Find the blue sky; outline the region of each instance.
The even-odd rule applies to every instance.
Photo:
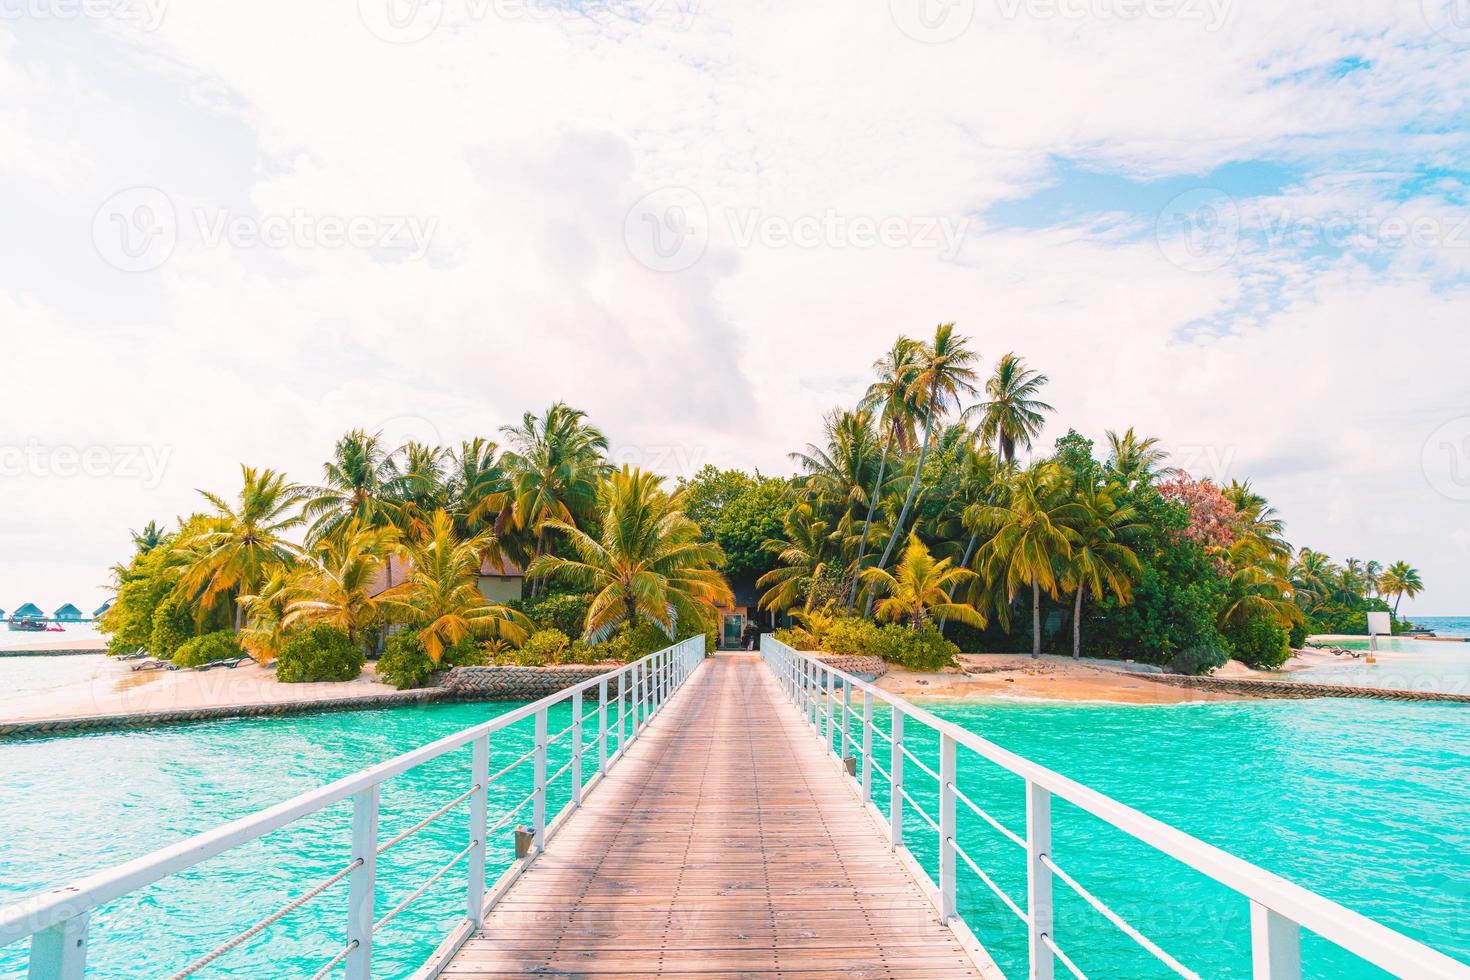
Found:
[[[1050,375],[1055,416],[1042,445],[1074,427],[1095,439],[1130,425],[1160,437],[1195,476],[1253,479],[1285,516],[1290,539],[1334,555],[1416,563],[1431,586],[1414,612],[1470,611],[1470,345],[1465,344],[1470,38],[1435,0],[1261,6],[1230,0],[1148,5],[1158,16],[1120,19],[1107,2],[875,4],[630,0],[608,5],[480,2],[208,5],[186,0],[123,0],[93,16],[58,16],[42,4],[0,20],[0,330],[36,364],[0,388],[1,603],[98,604],[107,566],[127,552],[127,529],[197,507],[197,488],[233,487],[241,460],[313,480],[335,436],[358,425],[447,442],[496,429],[559,398],[592,411],[628,461],[675,475],[707,462],[789,471],[787,453],[817,436],[824,411],[855,399],[891,338],[955,319],[988,362],[1013,349]],[[86,474],[62,464],[82,451],[103,462]]]

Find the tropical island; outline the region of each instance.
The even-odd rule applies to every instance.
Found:
[[[561,402],[500,430],[504,444],[478,437],[455,446],[386,445],[380,434],[355,430],[338,440],[317,484],[295,483],[278,471],[242,466],[241,486],[228,493],[201,491],[202,510],[134,533],[135,553],[114,569],[116,599],[99,621],[111,653],[174,668],[198,668],[251,658],[287,683],[355,680],[373,659],[377,678],[400,688],[422,687],[449,666],[625,662],[702,632],[711,648],[769,629],[799,649],[872,656],[914,671],[937,671],[964,653],[1056,654],[1151,664],[1185,674],[1207,673],[1233,660],[1262,671],[1278,668],[1313,634],[1364,633],[1368,611],[1396,612],[1400,600],[1423,589],[1419,574],[1405,562],[1343,561],[1287,543],[1283,519],[1247,480],[1222,485],[1173,469],[1158,440],[1130,428],[1108,432],[1105,448],[1070,430],[1045,453],[1035,443],[1052,413],[1047,377],[1010,352],[984,372],[970,340],[945,323],[925,340],[901,336],[874,365],[874,379],[858,403],[827,415],[821,441],[791,454],[798,473],[782,478],[708,466],[678,482],[608,461],[608,439],[584,413]],[[500,596],[483,588],[485,569],[514,569],[525,578],[519,595]]]

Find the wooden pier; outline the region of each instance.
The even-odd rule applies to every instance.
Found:
[[[982,975],[888,842],[773,676],[753,654],[722,654],[701,665],[629,751],[492,910],[482,927],[453,957],[443,974],[455,978],[564,977],[632,978],[837,977],[951,978]]]

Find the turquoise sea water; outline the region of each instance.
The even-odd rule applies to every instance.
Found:
[[[1470,948],[1470,715],[1462,706],[1337,701],[1281,701],[1164,706],[1038,705],[1007,703],[925,705],[946,718],[1469,962]],[[509,709],[504,704],[436,706],[194,725],[135,732],[0,744],[0,903],[72,879],[96,867],[129,859]],[[114,904],[93,918],[91,965],[96,976],[142,976],[175,970],[346,863],[348,805],[344,805]],[[1061,802],[1055,807],[1055,850],[1061,865],[1175,956],[1205,976],[1249,976],[1247,902]],[[338,886],[209,968],[215,976],[308,976],[342,944],[346,886]],[[1166,977],[1167,971],[1058,883],[1058,941],[1091,977]],[[456,870],[388,928],[377,951],[375,976],[399,976],[417,966],[461,914],[464,876]],[[464,845],[465,822],[462,809],[383,857],[378,914],[382,915]],[[462,790],[466,750],[385,787],[382,838],[407,827]],[[1021,925],[963,865],[959,872],[961,905],[1009,976],[1025,975]],[[962,750],[958,767],[963,790],[1019,834],[1024,827],[1021,781]],[[1019,902],[1026,895],[1021,852],[960,805],[960,844]],[[1317,977],[1368,977],[1382,975],[1318,939],[1307,937],[1307,975]],[[491,814],[512,808],[530,790],[528,768],[494,794]],[[933,867],[935,834],[910,814],[907,839],[921,860]],[[510,761],[530,744],[528,724],[499,740],[491,769]],[[909,791],[935,814],[933,781],[910,765]],[[937,770],[937,745],[910,726],[909,747]],[[0,950],[0,975],[17,975],[24,961],[23,945]],[[505,833],[490,848],[492,875],[509,862],[511,838]],[[553,809],[566,800],[565,780],[553,787]],[[554,733],[569,721],[565,708],[549,722]],[[880,779],[875,796],[886,811],[887,795]],[[876,758],[887,769],[886,746],[879,742]]]
[[[1436,631],[1437,635],[1446,636],[1470,637],[1470,616],[1450,616],[1424,617],[1409,617],[1417,625],[1423,625]]]

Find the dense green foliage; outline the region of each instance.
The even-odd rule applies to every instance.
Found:
[[[483,666],[490,660],[482,644],[468,641],[446,649],[438,664],[430,659],[417,635],[411,631],[405,630],[394,634],[387,639],[385,649],[376,664],[376,673],[382,679],[400,689],[419,688],[429,685],[436,672],[458,666]]]
[[[287,640],[278,657],[276,675],[278,680],[288,683],[353,680],[358,677],[365,662],[363,647],[341,629],[327,624],[318,623],[304,628]]]
[[[838,617],[826,623],[817,634],[805,629],[778,629],[774,637],[800,650],[815,651],[836,655],[879,656],[890,663],[915,671],[937,671],[951,664],[960,650],[932,623],[916,630],[897,624],[882,625],[859,617]]]
[[[178,647],[172,658],[175,665],[182,668],[195,667],[214,661],[237,658],[244,654],[236,636],[230,630],[221,630],[191,638]]]
[[[551,593],[520,600],[514,600],[508,603],[511,608],[519,610],[542,628],[558,630],[569,636],[579,636],[583,629],[592,598],[591,594],[576,592],[566,593]]]

